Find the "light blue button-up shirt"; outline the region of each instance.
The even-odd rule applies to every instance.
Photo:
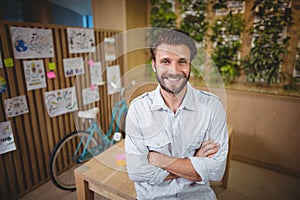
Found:
[[[206,200],[217,199],[208,182],[221,180],[225,170],[228,147],[228,134],[226,124],[226,115],[221,102],[215,95],[195,89],[188,83],[185,96],[177,112],[173,113],[166,105],[160,93],[160,85],[156,90],[144,94],[134,100],[130,105],[126,119],[126,132],[125,145],[128,175],[130,179],[135,182],[135,187],[138,199],[208,199]],[[202,178],[202,182],[194,182],[183,178],[179,178],[165,181],[164,179],[168,176],[169,172],[158,167],[151,165],[148,161],[147,156],[150,150],[156,151],[162,154],[173,157],[182,158],[189,158],[195,170]],[[204,157],[194,157],[196,150],[200,148],[201,144],[205,141],[210,139],[220,144],[220,149],[212,158]]]

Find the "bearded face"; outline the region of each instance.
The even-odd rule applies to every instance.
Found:
[[[177,94],[181,92],[184,88],[189,79],[190,75],[190,52],[189,48],[185,45],[169,45],[163,43],[163,44],[159,45],[156,51],[156,61],[152,63],[153,69],[156,73],[157,79],[162,89],[169,93],[173,94]]]

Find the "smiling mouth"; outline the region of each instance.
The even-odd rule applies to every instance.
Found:
[[[166,77],[165,79],[169,80],[170,81],[178,81],[182,78],[180,77]]]

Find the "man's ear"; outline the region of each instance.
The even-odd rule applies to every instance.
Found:
[[[155,73],[156,71],[156,64],[153,58],[151,61],[152,68]]]

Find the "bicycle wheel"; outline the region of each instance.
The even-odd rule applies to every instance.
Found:
[[[61,139],[57,145],[56,145],[50,158],[50,177],[53,183],[58,187],[65,190],[76,190],[75,180],[74,169],[78,167],[88,160],[92,157],[87,150],[86,153],[89,157],[79,162],[79,158],[82,154],[84,146],[90,133],[86,131],[76,131],[70,133]],[[93,148],[93,147],[97,146],[97,141],[93,136],[90,141],[87,149]],[[78,147],[79,141],[83,141],[79,148]],[[78,152],[75,151],[78,149]]]

